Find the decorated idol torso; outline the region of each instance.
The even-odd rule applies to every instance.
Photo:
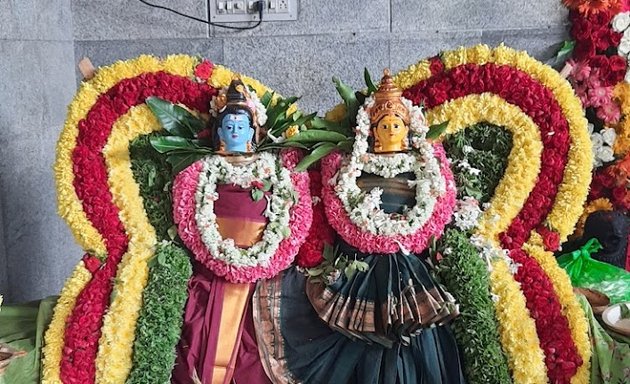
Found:
[[[306,235],[301,216],[298,220],[297,212],[308,217],[309,204],[304,204],[308,199],[308,181],[306,175],[292,175],[291,169],[296,165],[296,153],[288,152],[278,155],[268,152],[254,153],[258,133],[267,120],[264,108],[254,93],[247,90],[241,80],[235,80],[212,103],[215,124],[213,136],[216,154],[205,157],[192,165],[177,176],[174,186],[174,215],[182,240],[200,262],[214,273],[232,282],[254,282],[261,278],[269,278],[289,265],[296,253],[300,242]]]
[[[195,259],[193,276],[189,283],[189,295],[184,314],[184,322],[172,382],[176,384],[188,383],[195,374],[204,382],[220,382],[233,378],[238,381],[262,384],[268,383],[257,353],[250,301],[257,281],[274,276],[291,264],[307,234],[312,216],[308,174],[304,172],[294,172],[300,157],[294,149],[278,153],[257,150],[257,144],[267,120],[266,109],[255,93],[247,89],[240,79],[234,79],[228,88],[223,90],[211,101],[211,113],[214,123],[210,135],[213,141],[214,153],[198,160],[178,174],[173,185],[174,220],[183,243],[192,253]]]
[[[373,97],[367,99],[358,112],[355,143],[350,157],[334,154],[324,160],[322,168],[324,202],[330,223],[344,241],[363,252],[392,253],[400,251],[421,253],[425,248],[432,235],[438,237],[450,218],[455,200],[455,185],[441,144],[432,144],[424,139],[428,129],[420,107],[413,106],[411,102],[401,97],[401,91],[393,86],[390,75],[386,74],[380,88]],[[410,191],[414,191],[415,202],[405,197]],[[395,201],[400,202],[396,208],[390,205]],[[375,182],[375,177],[381,178],[382,182]]]

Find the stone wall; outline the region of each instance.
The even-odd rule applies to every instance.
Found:
[[[255,77],[285,95],[301,95],[303,109],[324,111],[336,103],[336,94],[330,78],[335,75],[357,87],[361,85],[363,68],[367,67],[375,77],[387,65],[395,71],[442,50],[481,42],[496,45],[502,42],[545,60],[551,57],[554,45],[566,38],[567,13],[559,0],[301,0],[298,22],[265,22],[258,29],[236,32],[212,27],[146,6],[135,0],[0,0],[0,293],[4,293],[9,301],[24,301],[56,293],[82,254],[66,227],[57,216],[52,170],[55,142],[63,123],[65,111],[79,80],[76,64],[85,55],[97,66],[147,53],[159,55],[183,53],[200,55]],[[201,18],[207,18],[208,10],[205,0],[153,0]]]

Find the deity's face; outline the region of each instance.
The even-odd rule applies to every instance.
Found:
[[[252,127],[251,121],[249,115],[245,113],[241,113],[237,114],[226,114],[223,118],[220,126],[218,130],[218,134],[220,139],[224,144],[226,152],[248,152],[252,150],[248,146],[252,141],[255,131]]]
[[[399,152],[405,149],[405,144],[409,130],[401,118],[393,114],[384,116],[378,123],[378,124],[374,129],[374,134],[380,145],[379,148],[375,148],[375,152]]]

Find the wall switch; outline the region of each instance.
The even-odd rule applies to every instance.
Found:
[[[209,0],[210,14],[210,21],[214,23],[258,22],[258,1],[261,1],[263,6],[263,22],[270,21],[288,21],[297,20],[298,12],[298,0]]]

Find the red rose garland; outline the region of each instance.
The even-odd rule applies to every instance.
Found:
[[[326,218],[323,204],[321,200],[322,190],[321,174],[319,170],[308,170],[310,181],[310,189],[313,202],[313,217],[312,224],[305,242],[300,249],[296,258],[297,265],[304,268],[311,268],[316,266],[323,261],[323,252],[326,244],[332,245],[334,238],[334,232],[328,223]]]
[[[547,368],[547,374],[551,383],[570,383],[570,379],[575,375],[579,366],[583,363],[572,338],[567,319],[562,313],[562,308],[554,290],[552,282],[537,262],[521,249],[510,251],[510,257],[517,263],[521,264],[514,278],[521,284],[521,288],[526,298],[526,304],[532,317],[535,321],[541,347],[545,353],[545,361]]]
[[[64,383],[90,383],[94,382],[96,356],[103,318],[109,304],[112,287],[112,280],[116,274],[117,267],[127,249],[128,239],[123,226],[118,217],[118,209],[114,203],[107,182],[107,170],[102,153],[114,122],[132,107],[142,103],[150,96],[157,96],[176,103],[182,103],[193,109],[204,111],[208,108],[210,99],[217,91],[205,84],[192,82],[190,79],[161,72],[144,74],[130,79],[123,80],[99,97],[85,119],[79,123],[79,134],[76,147],[73,153],[74,171],[74,186],[88,218],[105,239],[108,255],[103,267],[97,271],[78,297],[72,313],[67,321],[60,375]]]
[[[468,95],[489,92],[499,95],[510,103],[519,106],[539,126],[544,147],[541,160],[544,165],[539,174],[539,179],[519,214],[500,238],[503,246],[508,249],[518,248],[526,242],[532,229],[537,228],[550,211],[563,176],[570,141],[567,121],[551,91],[532,78],[527,73],[511,67],[492,64],[481,65],[465,64],[446,72],[442,72],[405,90],[404,95],[416,104],[424,103],[429,109],[448,101]]]
[[[535,260],[519,249],[528,239],[533,228],[542,234],[545,248],[556,250],[559,244],[559,235],[545,226],[543,220],[550,212],[564,174],[570,141],[568,123],[558,103],[550,90],[524,72],[509,66],[464,64],[449,71],[438,73],[426,80],[418,83],[405,91],[404,95],[416,104],[424,103],[430,109],[447,101],[469,95],[490,92],[498,95],[508,102],[517,106],[531,117],[540,130],[543,149],[541,161],[545,166],[540,169],[537,182],[522,209],[506,231],[499,236],[503,247],[512,250],[514,260],[522,265],[516,278],[521,284],[529,308],[536,323],[541,345],[546,355],[545,360],[550,381],[556,383],[568,383],[583,362],[573,341],[567,319],[562,313],[560,303],[549,278]]]

